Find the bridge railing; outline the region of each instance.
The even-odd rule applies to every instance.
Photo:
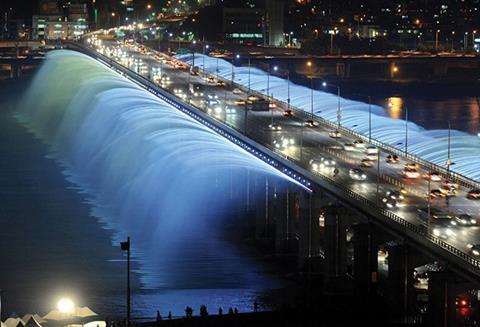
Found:
[[[445,178],[455,182],[467,188],[474,189],[480,189],[480,182],[475,181],[459,173],[453,171],[434,163],[428,161],[416,155],[397,148],[389,144],[372,138],[370,139],[365,135],[348,128],[341,126],[320,116],[314,114],[313,118],[317,123],[321,123],[323,126],[338,130],[344,135],[348,135],[362,140],[365,142],[378,147],[384,152],[397,155],[417,164],[428,171],[435,171],[439,173]],[[267,99],[271,97],[261,92],[254,90],[236,82],[211,73],[207,70],[201,69],[201,72],[206,76],[214,77],[221,80],[234,88],[238,88],[249,94],[262,98]],[[275,98],[273,98],[275,102],[281,105],[284,109],[289,108],[298,115],[308,119],[312,117],[311,113],[308,112],[297,107]]]
[[[325,175],[315,173],[314,176],[325,182],[320,184],[332,193],[345,199],[352,203],[356,207],[361,209],[365,214],[375,214],[375,217],[382,219],[386,223],[390,225],[393,221],[395,230],[401,231],[406,236],[410,235],[413,241],[419,242],[418,236],[423,237],[432,244],[436,245],[445,251],[466,263],[470,264],[470,271],[480,276],[480,261],[466,253],[449,244],[440,238],[428,232],[423,226],[419,226],[411,223],[390,211],[381,207],[375,202],[349,189],[337,181]],[[104,55],[101,54],[90,48],[85,49],[94,54],[111,67],[135,79],[139,83],[146,84],[148,87],[158,89],[158,86],[144,77],[132,71],[126,67]],[[277,148],[264,144],[262,146],[295,164],[301,169],[302,163],[296,158],[287,156]],[[186,104],[180,99],[172,94],[168,93],[168,103],[175,103],[177,108],[183,107],[183,109],[188,110]],[[210,116],[208,118],[216,121],[221,124],[225,125],[225,122]],[[229,128],[233,129],[240,134],[244,132],[229,125]],[[201,109],[188,105],[188,106],[201,111]],[[162,89],[160,90],[165,93],[167,91]]]

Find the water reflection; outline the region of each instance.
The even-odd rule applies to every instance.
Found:
[[[399,119],[403,116],[402,111],[404,103],[403,99],[401,97],[393,96],[388,98],[387,99],[387,103],[388,113],[391,118]]]

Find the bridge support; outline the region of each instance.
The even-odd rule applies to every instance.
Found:
[[[329,206],[323,211],[324,219],[324,254],[325,258],[324,263],[324,282],[326,290],[330,289],[335,292],[350,286],[346,279],[347,267],[347,251],[346,231],[347,215],[341,207],[337,206]]]
[[[429,273],[429,283],[428,294],[429,298],[428,309],[428,326],[437,327],[441,327],[454,326],[456,314],[455,299],[455,290],[453,278],[449,272],[445,271],[437,271]]]
[[[373,299],[376,297],[378,277],[378,241],[371,224],[357,224],[352,226],[353,232],[353,251],[354,255],[353,266],[353,272],[355,287],[355,289],[359,296],[364,299]]]
[[[403,318],[406,323],[409,319],[409,315],[413,312],[415,301],[414,278],[414,268],[425,263],[425,258],[418,255],[419,254],[406,244],[396,244],[388,247],[388,278],[389,300],[390,311],[392,315]]]
[[[274,196],[274,211],[273,211],[275,226],[275,253],[278,255],[298,255],[298,249],[295,226],[295,193],[290,191],[287,186],[286,192],[278,193]]]

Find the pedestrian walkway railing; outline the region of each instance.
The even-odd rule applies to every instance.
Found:
[[[304,181],[306,185],[310,186],[311,181],[316,182],[322,189],[327,191],[336,197],[340,196],[342,200],[367,216],[373,216],[391,227],[395,231],[417,243],[436,245],[446,253],[460,260],[459,264],[465,269],[480,277],[480,261],[432,234],[423,226],[413,224],[401,217],[386,209],[379,206],[377,202],[370,200],[335,180],[325,175],[317,173],[313,174],[302,167],[303,163],[293,157],[287,156],[276,148],[267,144],[259,144],[253,141],[254,144],[241,144],[245,149],[253,153],[258,157],[281,171],[288,171],[288,175],[299,182]],[[126,67],[91,48],[76,44],[76,46],[88,54],[93,56],[123,75],[128,76],[136,83],[147,88],[147,90],[159,96],[168,103],[181,110],[202,123],[238,145],[241,140],[235,138],[235,134],[243,135],[243,131],[228,124],[228,130],[220,126],[226,126],[225,122],[210,116],[197,114],[201,109],[185,103],[179,98],[160,88],[154,83]],[[268,150],[277,155],[273,157],[261,149]],[[215,125],[209,123],[206,119],[217,122]],[[461,263],[468,263],[468,268]],[[282,161],[283,157],[287,160]],[[288,164],[290,161],[293,165]],[[324,121],[328,124],[332,123]]]

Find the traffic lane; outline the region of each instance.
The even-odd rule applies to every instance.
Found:
[[[268,121],[264,120],[264,123]],[[188,72],[187,74],[189,75]],[[353,140],[352,138],[351,140]],[[270,142],[271,142],[271,141],[270,140]]]

